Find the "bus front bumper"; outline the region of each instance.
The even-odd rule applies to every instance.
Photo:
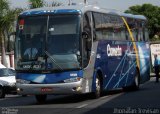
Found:
[[[67,94],[65,95],[70,94],[78,94],[82,93],[82,88],[81,83],[83,82],[79,81],[77,82],[68,83],[52,84],[20,84],[18,83],[16,84],[17,88],[17,93],[23,95],[32,95],[47,94],[63,94],[61,95]]]

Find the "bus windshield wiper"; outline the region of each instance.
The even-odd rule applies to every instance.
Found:
[[[45,53],[51,60],[62,72],[63,70],[63,69],[56,61],[47,51],[44,51]]]

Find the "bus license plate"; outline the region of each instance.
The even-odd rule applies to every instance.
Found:
[[[43,87],[42,89],[41,87],[41,92],[49,92],[53,91],[53,88],[47,87]]]

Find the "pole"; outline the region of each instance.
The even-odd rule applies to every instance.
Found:
[[[86,4],[87,0],[84,0],[84,4]]]
[[[68,3],[69,7],[71,4],[71,0],[69,0],[69,5]]]

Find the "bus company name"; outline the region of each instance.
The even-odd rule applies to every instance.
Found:
[[[107,55],[110,56],[122,56],[122,49],[123,48],[119,47],[119,45],[116,47],[111,47],[108,43],[107,48]]]

